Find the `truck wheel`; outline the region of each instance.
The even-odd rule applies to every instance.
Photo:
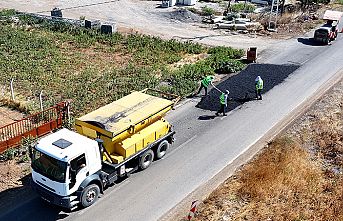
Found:
[[[98,198],[100,191],[100,190],[99,186],[95,184],[90,184],[92,185],[87,186],[83,191],[81,195],[81,203],[83,207],[87,207],[90,206],[95,203]]]
[[[169,142],[167,140],[163,140],[158,146],[156,150],[156,158],[159,159],[163,158],[166,154],[167,150],[169,147]]]
[[[154,154],[152,150],[149,150],[145,152],[140,156],[139,161],[139,166],[141,170],[144,170],[150,166],[154,158]]]

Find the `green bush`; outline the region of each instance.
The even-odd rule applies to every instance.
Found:
[[[215,12],[215,10],[214,9],[207,6],[205,6],[200,9],[202,9],[201,14],[204,16],[210,16],[214,14]]]
[[[218,69],[217,70],[218,73],[234,73],[242,70],[245,66],[245,64],[239,61],[235,60],[229,60],[226,62]]]
[[[209,47],[208,52],[210,55],[205,59],[193,64],[184,65],[179,69],[170,73],[169,74],[166,80],[170,83],[169,87],[164,86],[159,89],[172,93],[178,94],[182,96],[188,95],[195,90],[198,86],[198,81],[208,74],[212,74],[215,72],[228,74],[242,70],[245,66],[245,64],[238,60],[234,60],[242,57],[244,53],[243,50],[238,50],[221,46],[210,48]]]
[[[0,11],[0,16],[4,16],[7,17],[16,15],[16,11],[13,9],[5,9]]]
[[[256,8],[256,6],[252,4],[248,3],[234,3],[236,4],[232,4],[229,9],[230,9],[231,12],[246,12],[250,13],[254,11]]]
[[[4,160],[11,160],[15,158],[17,156],[18,152],[16,148],[9,148],[11,149],[7,149],[2,155],[1,153],[1,159]]]
[[[244,56],[244,50],[240,49],[235,49],[228,47],[220,46],[216,46],[218,47],[213,47],[208,50],[208,53],[211,54],[222,54],[227,56],[231,59],[239,59]]]

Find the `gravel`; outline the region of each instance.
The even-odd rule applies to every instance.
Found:
[[[255,99],[255,79],[259,74],[264,82],[264,88],[262,94],[270,90],[275,86],[281,83],[292,73],[300,66],[294,65],[285,65],[263,64],[249,64],[247,68],[242,71],[238,74],[231,77],[219,83],[216,87],[223,91],[228,90],[230,91],[227,111],[232,110],[239,106],[245,102],[250,101]],[[207,110],[215,111],[219,109],[219,93],[216,89],[212,88],[206,97],[203,97],[196,107]]]
[[[198,15],[186,9],[179,9],[174,11],[166,13],[165,16],[171,19],[179,21],[188,23],[197,22],[201,22],[202,20],[201,16]]]

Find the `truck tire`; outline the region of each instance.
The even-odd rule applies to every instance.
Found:
[[[92,184],[88,186],[82,191],[81,198],[81,205],[84,207],[88,207],[95,203],[97,201],[100,191],[100,190],[99,186],[95,184]]]
[[[154,152],[151,150],[149,150],[145,152],[140,156],[139,161],[139,168],[142,170],[144,170],[148,168],[151,164],[154,158]]]
[[[167,150],[169,147],[169,142],[167,140],[163,140],[158,146],[156,150],[156,159],[160,159],[164,157],[166,154]]]

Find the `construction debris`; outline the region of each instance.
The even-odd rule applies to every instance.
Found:
[[[166,13],[166,17],[167,17],[174,20],[185,22],[201,22],[202,19],[201,16],[198,15],[186,9],[179,9],[168,13]]]

